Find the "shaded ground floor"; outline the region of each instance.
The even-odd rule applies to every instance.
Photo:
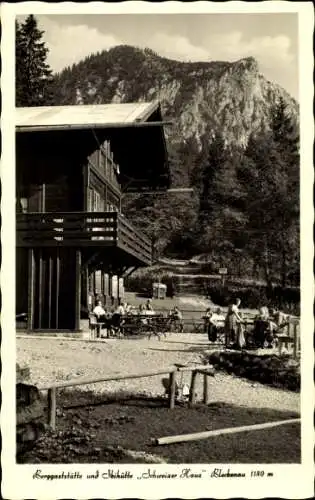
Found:
[[[47,462],[52,463],[143,463],[143,456],[152,456],[151,462],[182,463],[219,463],[223,464],[244,463],[268,464],[277,463],[301,463],[300,425],[295,423],[269,429],[250,431],[237,434],[217,436],[202,440],[161,446],[153,445],[152,438],[261,423],[294,418],[298,417],[297,413],[266,409],[249,408],[222,403],[212,403],[208,406],[201,405],[193,408],[178,406],[173,410],[168,409],[165,400],[158,398],[126,396],[119,401],[95,394],[72,391],[59,395],[58,430],[45,435],[37,444],[36,448],[24,455],[20,460],[25,463]]]

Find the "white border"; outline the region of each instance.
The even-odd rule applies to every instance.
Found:
[[[2,480],[2,495],[6,498],[41,498],[46,500],[60,498],[118,498],[127,497],[152,499],[168,497],[195,498],[206,497],[219,498],[236,497],[259,498],[265,497],[304,498],[313,496],[313,429],[312,414],[314,406],[314,395],[312,373],[314,358],[312,344],[314,283],[312,270],[313,252],[312,230],[313,210],[312,186],[314,177],[312,148],[314,135],[312,107],[313,89],[312,75],[313,71],[312,37],[314,25],[313,7],[311,2],[228,2],[224,3],[210,2],[173,2],[155,3],[133,2],[112,3],[99,2],[80,4],[65,2],[54,4],[39,2],[28,2],[15,4],[1,3],[1,16],[3,30],[1,48],[3,64],[1,80],[3,110],[1,120],[3,143],[1,163],[2,196],[1,207],[3,219],[1,233],[3,247],[1,275],[2,299],[2,355],[3,367],[1,383],[2,389],[2,401],[1,424],[3,441],[2,460],[3,475]],[[37,466],[30,465],[16,465],[14,457],[15,427],[14,396],[15,372],[15,327],[14,306],[15,300],[15,196],[14,100],[14,19],[16,15],[31,13],[35,14],[158,13],[269,13],[286,12],[299,13],[299,83],[301,122],[301,289],[302,371],[302,465],[265,465],[257,469],[270,470],[275,474],[272,479],[238,480],[152,480],[148,481],[99,479],[95,481],[73,480],[48,482],[31,480]],[[96,468],[104,472],[108,467],[100,464],[86,465],[46,465],[38,467],[47,472],[86,471],[93,472]],[[141,465],[119,467],[120,470],[143,471],[148,467]],[[237,472],[254,470],[255,466],[232,466],[230,470]],[[157,466],[156,470],[179,471],[182,466]],[[190,465],[192,470],[200,471],[200,465]],[[212,469],[216,466],[212,464],[206,468]]]

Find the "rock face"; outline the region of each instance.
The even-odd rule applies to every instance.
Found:
[[[55,77],[55,104],[84,104],[140,101],[160,99],[164,117],[174,119],[174,126],[165,128],[171,142],[180,143],[191,140],[195,141],[197,146],[202,147],[203,141],[211,139],[212,134],[218,130],[222,133],[227,143],[242,146],[246,146],[250,132],[258,132],[269,128],[271,109],[282,96],[291,114],[297,118],[298,114],[298,104],[286,91],[279,86],[267,80],[260,74],[257,61],[252,56],[233,63],[225,62],[178,62],[161,57],[149,49],[143,50],[128,46],[119,46],[109,50],[90,56],[78,64],[66,69]]]

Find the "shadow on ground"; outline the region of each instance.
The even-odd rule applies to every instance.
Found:
[[[175,409],[168,408],[166,397],[135,396],[128,393],[117,393],[106,396],[97,395],[90,391],[67,390],[58,395],[57,431],[49,434],[30,452],[22,457],[21,463],[131,463],[121,451],[125,449],[152,454],[169,463],[300,463],[300,425],[295,423],[269,429],[217,436],[201,440],[163,446],[154,445],[152,440],[160,437],[269,422],[300,417],[296,413],[218,403],[198,405],[190,409],[187,404],[176,405]],[[132,463],[144,463],[138,459]]]

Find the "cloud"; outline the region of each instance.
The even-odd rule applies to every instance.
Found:
[[[59,71],[67,66],[78,62],[87,56],[98,51],[107,50],[112,47],[124,43],[120,40],[111,34],[103,34],[99,31],[84,24],[78,25],[60,25],[56,22],[43,16],[39,21],[39,28],[45,31],[44,39],[49,52],[47,60],[49,64],[54,71]]]
[[[100,51],[109,49],[114,46],[124,44],[150,48],[159,54],[168,58],[183,61],[235,61],[245,57],[252,56],[258,61],[260,71],[269,79],[278,83],[295,95],[297,95],[297,76],[298,72],[297,61],[292,48],[290,38],[283,34],[259,36],[250,35],[242,30],[236,30],[223,33],[204,33],[203,43],[195,44],[189,36],[180,33],[168,34],[161,29],[152,33],[151,37],[144,37],[141,30],[125,29],[124,36],[115,34],[115,25],[104,34],[101,29],[84,24],[72,24],[70,18],[68,23],[60,23],[51,16],[38,16],[39,26],[45,33],[44,38],[49,49],[48,62],[54,71],[59,71],[65,67],[78,62],[88,55]]]
[[[200,61],[209,60],[209,54],[208,50],[202,47],[192,44],[188,38],[180,35],[170,35],[160,32],[153,35],[147,42],[147,46],[161,55],[174,59],[185,61]]]
[[[290,52],[291,46],[290,38],[284,35],[270,36],[251,37],[247,41],[241,32],[236,31],[228,34],[221,34],[210,36],[207,41],[207,45],[211,51],[211,55],[212,59],[234,60],[250,56],[254,56],[260,63],[279,64],[285,64],[292,63],[294,59],[294,55]]]

